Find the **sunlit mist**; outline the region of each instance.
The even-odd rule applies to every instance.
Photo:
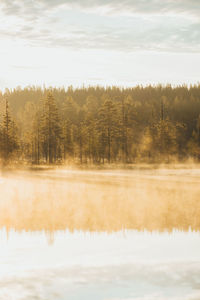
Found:
[[[200,223],[200,212],[199,195],[200,173],[198,165],[192,164],[182,165],[155,166],[139,165],[132,170],[104,169],[83,170],[60,168],[54,169],[45,167],[31,171],[25,170],[4,170],[1,175],[0,188],[0,266],[0,299],[47,299],[51,300],[58,299],[95,299],[135,299],[139,300],[154,299],[178,299],[199,299],[200,245],[199,237]]]
[[[0,300],[200,300],[200,0],[0,0],[0,253]]]
[[[126,229],[156,231],[171,231],[175,229],[186,231],[191,230],[200,231],[200,210],[199,193],[200,173],[199,169],[161,169],[154,170],[152,169],[129,171],[96,171],[58,170],[23,172],[10,173],[1,176],[0,189],[1,198],[0,205],[0,227],[7,230],[14,229],[18,231],[37,231],[41,230],[53,232],[60,230],[104,231],[109,232]]]

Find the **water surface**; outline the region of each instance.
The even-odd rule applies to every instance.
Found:
[[[195,300],[200,299],[200,184],[200,169],[159,169],[157,170],[113,171],[80,171],[54,170],[44,171],[3,173],[0,180],[0,299],[27,299],[50,300],[56,299],[89,300],[151,300],[155,299],[163,300],[174,299]]]

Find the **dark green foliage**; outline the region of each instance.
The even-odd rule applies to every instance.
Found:
[[[5,100],[5,111],[3,115],[3,118],[0,130],[0,151],[3,163],[3,164],[7,164],[11,158],[14,152],[18,149],[17,132],[17,128],[14,121],[11,116],[7,100]]]
[[[132,88],[121,89],[117,87],[94,87],[74,89],[70,87],[66,90],[62,88],[42,89],[38,87],[19,88],[12,90],[7,90],[4,94],[0,93],[0,105],[2,112],[0,116],[0,150],[1,160],[5,162],[12,159],[35,163],[62,163],[66,161],[73,161],[83,163],[106,163],[117,162],[130,163],[140,161],[155,162],[170,161],[175,158],[181,160],[189,158],[200,159],[200,86],[180,86],[176,87],[159,85],[145,87],[139,86]],[[9,111],[8,102],[13,113],[13,118]],[[5,104],[4,98],[8,99]]]
[[[61,149],[60,151],[61,143],[61,125],[60,118],[57,106],[54,98],[52,94],[50,93],[49,92],[44,101],[43,112],[41,118],[41,138],[43,154],[47,162],[51,164],[61,158]]]

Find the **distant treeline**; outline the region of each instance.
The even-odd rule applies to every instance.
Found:
[[[61,88],[52,88],[28,87],[24,89],[18,88],[0,93],[0,153],[2,164],[11,161],[32,163],[36,164],[74,162],[99,164],[106,163],[163,162],[169,162],[175,159],[182,161],[192,158],[196,160],[200,160],[200,85],[173,87],[169,85],[165,86],[154,86],[126,88],[110,87],[106,88],[100,87],[76,88],[71,87],[67,89]]]

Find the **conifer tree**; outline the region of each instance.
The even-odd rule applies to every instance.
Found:
[[[62,160],[75,159],[76,161],[100,163],[105,162],[122,162],[127,163],[138,160],[157,161],[169,159],[175,155],[179,160],[190,156],[200,161],[200,117],[200,85],[188,87],[184,86],[175,87],[167,86],[150,86],[144,87],[140,86],[123,89],[116,87],[93,87],[73,89],[55,88],[50,90],[36,87],[18,88],[11,90],[6,89],[4,94],[0,93],[0,158],[7,162],[17,154],[19,159],[29,162],[38,164],[42,162],[52,163]],[[10,113],[10,108],[17,125],[17,130]],[[6,95],[8,104],[5,107],[3,99]],[[40,98],[44,99],[41,107]]]
[[[103,156],[106,151],[107,160],[109,164],[111,162],[111,158],[112,144],[115,134],[117,130],[117,119],[116,108],[113,102],[113,101],[108,98],[104,102],[102,106],[99,111],[99,124],[101,129],[100,138],[101,147],[101,151],[103,151]]]
[[[44,101],[43,113],[41,123],[42,144],[43,148],[43,152],[45,156],[47,162],[50,164],[57,161],[58,158],[62,158],[60,156],[61,130],[61,124],[58,109],[54,98],[52,94],[52,93],[49,92],[46,97]]]
[[[74,129],[73,131],[74,126],[68,119],[64,121],[63,130],[62,137],[63,135],[63,154],[64,160],[69,159],[71,159],[73,157],[74,153],[73,135]]]
[[[74,142],[75,138],[74,137],[74,133],[77,121],[78,113],[78,107],[73,98],[71,97],[67,97],[64,102],[63,109],[63,151],[64,161],[66,158],[71,159],[74,155]]]
[[[129,146],[130,140],[133,136],[133,127],[135,127],[135,122],[136,124],[135,117],[135,113],[133,105],[130,103],[133,103],[131,96],[127,96],[126,99],[122,98],[121,102],[121,106],[120,104],[118,105],[120,110],[119,113],[119,126],[120,143],[122,151],[122,161],[126,164],[129,160]]]
[[[14,121],[11,116],[8,103],[8,101],[6,98],[5,105],[5,112],[3,116],[3,120],[1,128],[1,154],[3,162],[3,164],[7,164],[9,160],[14,153],[18,148],[17,129],[17,128]]]

